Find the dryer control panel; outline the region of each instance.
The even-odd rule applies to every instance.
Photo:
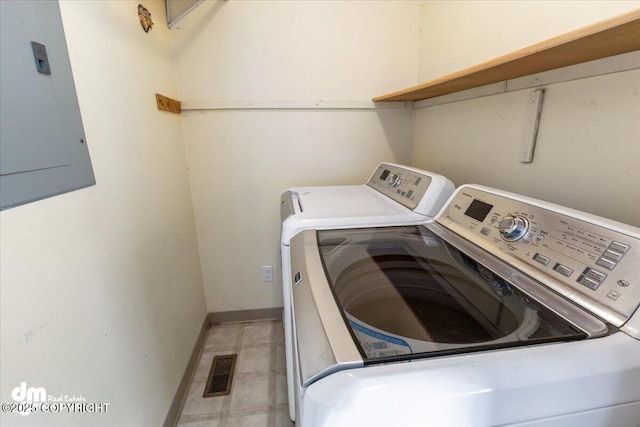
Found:
[[[415,209],[427,191],[431,183],[431,177],[418,171],[402,167],[397,165],[385,164],[380,164],[366,184],[412,210]]]
[[[436,221],[495,255],[612,324],[619,327],[629,320],[640,304],[640,229],[556,205],[484,187],[468,185],[458,189]]]

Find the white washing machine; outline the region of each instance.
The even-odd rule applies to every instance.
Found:
[[[290,418],[295,420],[295,410],[293,365],[291,301],[290,250],[290,244],[292,237],[306,229],[337,229],[378,226],[419,224],[433,217],[440,209],[455,189],[453,183],[444,176],[406,166],[387,163],[381,163],[376,168],[366,184],[359,185],[302,187],[290,188],[281,195],[281,217],[282,221],[281,250],[283,277],[284,318]]]
[[[302,231],[291,239],[292,303],[296,426],[378,426],[638,426],[640,417],[640,229],[559,206],[481,186],[467,185],[458,188],[436,218],[420,225]]]

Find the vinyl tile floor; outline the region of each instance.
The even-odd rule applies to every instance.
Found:
[[[201,355],[185,402],[177,426],[193,427],[293,427],[288,415],[286,370],[283,325],[281,321],[261,321],[254,322],[214,325],[208,331],[203,351]],[[230,395],[202,398],[214,356],[238,354]]]

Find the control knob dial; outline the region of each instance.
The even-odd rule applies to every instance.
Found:
[[[516,241],[524,237],[529,229],[529,224],[528,220],[524,217],[519,215],[507,215],[499,222],[498,227],[502,238],[507,241]]]
[[[402,181],[399,175],[393,174],[391,174],[388,179],[388,182],[391,187],[397,187]]]

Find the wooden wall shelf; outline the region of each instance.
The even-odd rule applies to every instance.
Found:
[[[415,101],[422,100],[537,73],[633,51],[640,50],[640,9],[626,14],[567,33],[455,73],[450,74],[422,84],[392,93],[374,98],[373,102],[390,101]]]

